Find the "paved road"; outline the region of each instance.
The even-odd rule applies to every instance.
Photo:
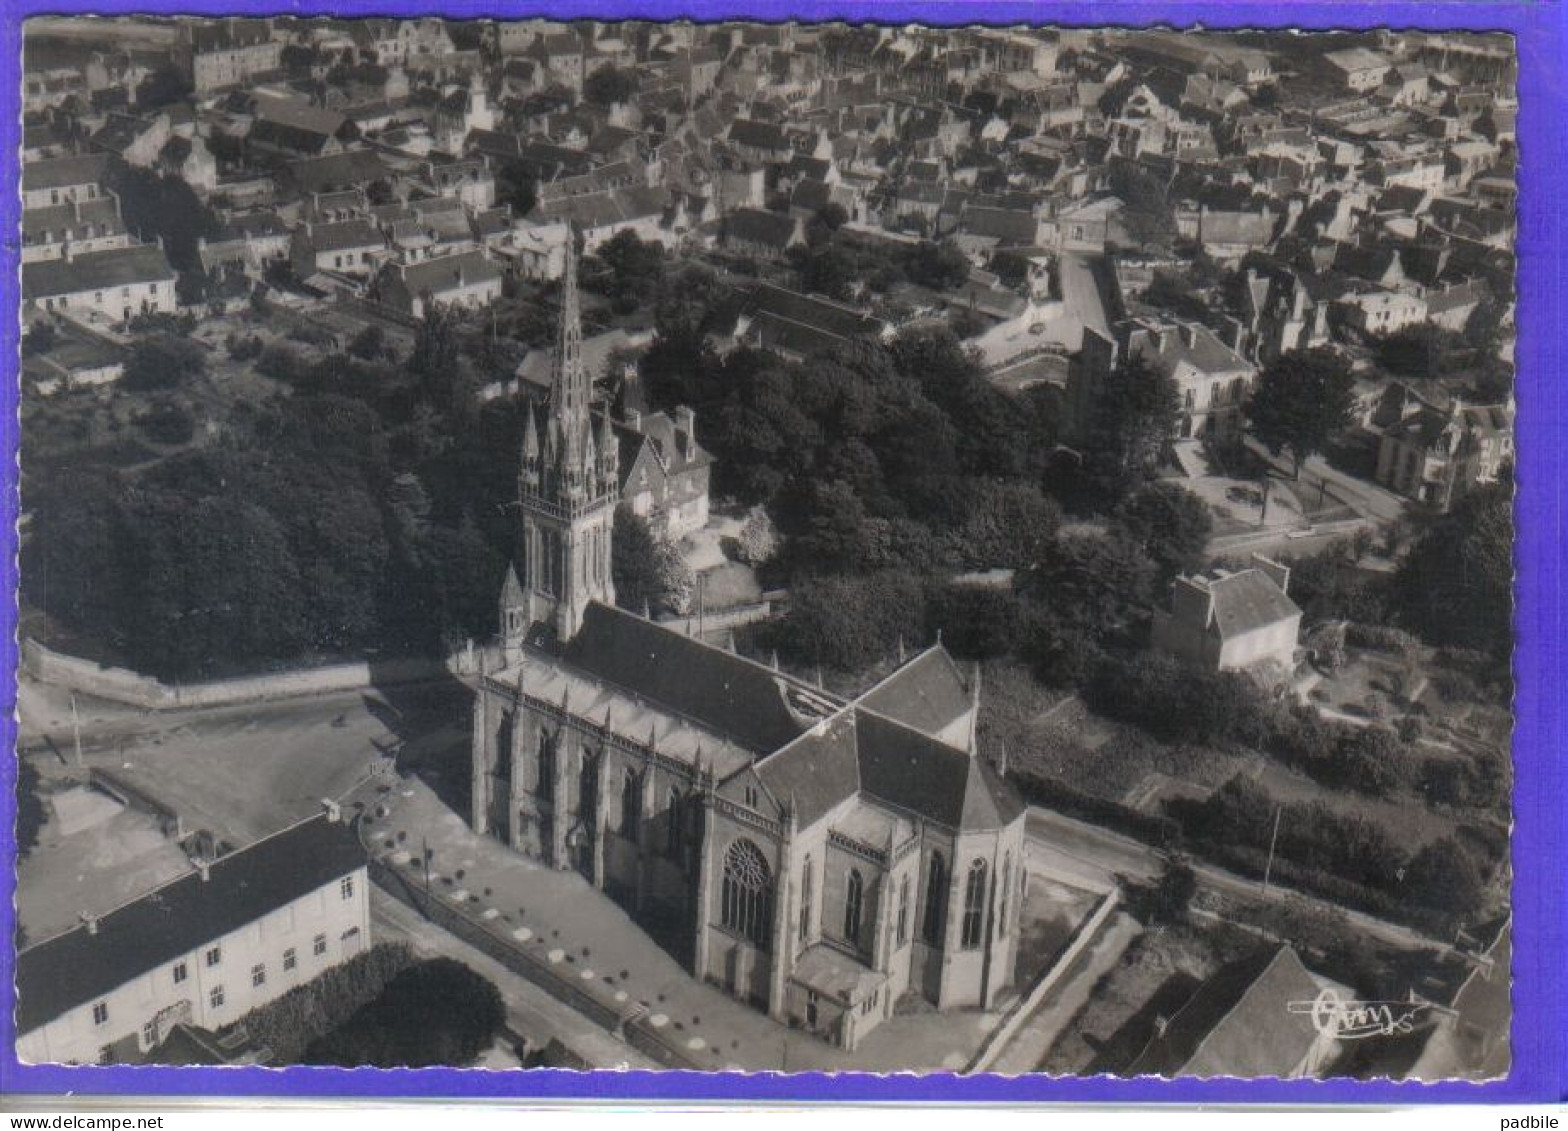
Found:
[[[1117,912],[1059,985],[1054,987],[987,1070],[1004,1076],[1036,1072],[1069,1023],[1078,1015],[1101,978],[1118,963],[1129,945],[1142,931],[1142,927],[1126,913]]]
[[[377,941],[405,940],[420,957],[444,956],[459,960],[495,983],[501,993],[512,1029],[541,1045],[554,1038],[589,1063],[601,1068],[657,1069],[662,1067],[519,975],[434,924],[372,884],[370,905]]]
[[[1310,493],[1318,490],[1321,483],[1326,480],[1330,494],[1336,494],[1360,513],[1379,522],[1388,522],[1402,518],[1406,509],[1406,500],[1378,485],[1346,474],[1331,467],[1320,454],[1305,461],[1297,487],[1298,493]],[[1245,442],[1249,449],[1268,462],[1281,474],[1289,476],[1295,472],[1289,457],[1271,455],[1266,447],[1250,436]]]
[[[1026,828],[1032,850],[1061,855],[1087,871],[1096,870],[1111,877],[1118,873],[1147,881],[1160,875],[1167,859],[1162,852],[1140,841],[1045,809],[1030,807]],[[1248,902],[1280,901],[1288,897],[1300,900],[1328,912],[1342,913],[1362,933],[1381,942],[1406,949],[1433,948],[1446,951],[1449,944],[1429,938],[1416,930],[1274,884],[1264,896],[1260,882],[1196,860],[1190,862],[1201,888]]]

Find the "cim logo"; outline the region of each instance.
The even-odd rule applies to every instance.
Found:
[[[1342,999],[1333,989],[1324,988],[1313,1001],[1292,1001],[1287,1004],[1288,1011],[1294,1014],[1308,1014],[1317,1033],[1343,1040],[1355,1040],[1378,1036],[1393,1036],[1409,1034],[1414,1031],[1421,1015],[1430,1007],[1424,1002],[1360,1001]]]

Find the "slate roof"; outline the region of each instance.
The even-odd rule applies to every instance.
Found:
[[[46,231],[62,235],[91,223],[108,232],[123,233],[125,228],[114,198],[108,195],[95,198],[24,210],[21,215],[24,235],[32,235]]]
[[[757,209],[745,208],[736,210],[726,218],[726,241],[734,240],[771,247],[781,251],[787,248],[796,231],[797,219],[784,214]]]
[[[1218,577],[1193,579],[1199,586],[1208,590],[1213,600],[1212,624],[1222,639],[1233,638],[1302,614],[1301,610],[1262,569],[1250,568]]]
[[[310,245],[316,252],[321,252],[384,246],[384,238],[368,220],[352,219],[335,223],[313,224],[305,235]]]
[[[781,804],[794,803],[799,824],[804,828],[814,823],[860,790],[855,712],[848,711],[840,713],[820,727],[807,731],[788,745],[757,764],[756,771],[767,790]]]
[[[941,646],[934,646],[904,665],[860,698],[858,704],[913,727],[929,735],[936,735],[969,711],[973,704],[970,690],[952,657]]]
[[[1139,321],[1131,324],[1132,329],[1126,329],[1129,356],[1142,358],[1169,371],[1184,361],[1205,373],[1218,373],[1252,369],[1250,364],[1205,327],[1193,323],[1157,325]]]
[[[747,305],[755,315],[767,315],[786,322],[796,323],[837,339],[857,337],[879,337],[886,327],[882,320],[860,310],[816,296],[802,294],[768,283],[759,283],[750,294]]]
[[[93,154],[84,156],[69,156],[26,163],[22,170],[22,189],[26,192],[101,183],[108,161],[107,154]]]
[[[1289,1002],[1314,1000],[1321,989],[1291,947],[1266,947],[1245,958],[1226,965],[1200,987],[1170,1021],[1163,1035],[1155,1037],[1128,1069],[1129,1075],[1270,1077],[1290,1075],[1305,1058],[1318,1038],[1309,1014],[1289,1011]]]
[[[748,119],[736,119],[730,125],[727,137],[734,144],[747,146],[753,148],[781,152],[791,151],[791,147],[781,128],[775,124],[755,121]]]
[[[24,301],[155,281],[172,281],[176,276],[161,249],[155,244],[83,254],[68,261],[62,259],[24,264],[22,268],[22,285]]]
[[[195,870],[99,918],[95,934],[83,925],[22,950],[16,957],[17,1031],[23,1034],[109,993],[158,966],[191,952],[365,865],[365,854],[354,831],[342,821],[332,822],[323,813],[211,863],[206,882]]]
[[[686,717],[761,755],[780,749],[817,721],[817,716],[795,710],[788,698],[803,692],[835,708],[839,703],[762,665],[652,623],[630,613],[594,601],[587,606],[579,632],[561,650],[567,661],[585,672]]]
[[[299,190],[305,193],[343,186],[360,186],[387,176],[388,168],[374,151],[359,149],[317,158],[289,163],[286,173]]]
[[[436,296],[458,288],[501,279],[501,271],[479,251],[437,257],[401,268],[402,279],[410,294],[417,295],[426,292]]]
[[[1011,823],[1025,808],[1012,788],[986,762],[870,710],[856,710],[856,734],[861,790],[894,806],[952,828],[995,829]]]

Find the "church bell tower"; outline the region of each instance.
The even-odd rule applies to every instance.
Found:
[[[582,357],[575,232],[567,240],[559,337],[554,356],[552,392],[541,420],[529,404],[522,440],[518,504],[521,518],[515,583],[510,576],[502,594],[502,636],[509,649],[520,643],[530,624],[545,623],[563,642],[575,635],[589,601],[614,602],[611,572],[611,538],[618,487],[618,449],[607,408],[595,429],[591,407],[593,384]]]

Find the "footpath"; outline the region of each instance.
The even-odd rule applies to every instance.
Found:
[[[383,794],[373,782],[355,797],[365,803],[360,824],[381,886],[405,902],[427,903],[437,924],[516,971],[524,971],[595,1022],[668,1067],[739,1071],[954,1071],[967,1064],[1002,1015],[975,1011],[944,1015],[927,1012],[893,1016],[849,1054],[812,1035],[778,1024],[764,1014],[693,978],[616,904],[575,872],[556,871],[517,853],[492,838],[477,835],[422,782],[401,779]],[[429,851],[428,887],[422,860]]]

